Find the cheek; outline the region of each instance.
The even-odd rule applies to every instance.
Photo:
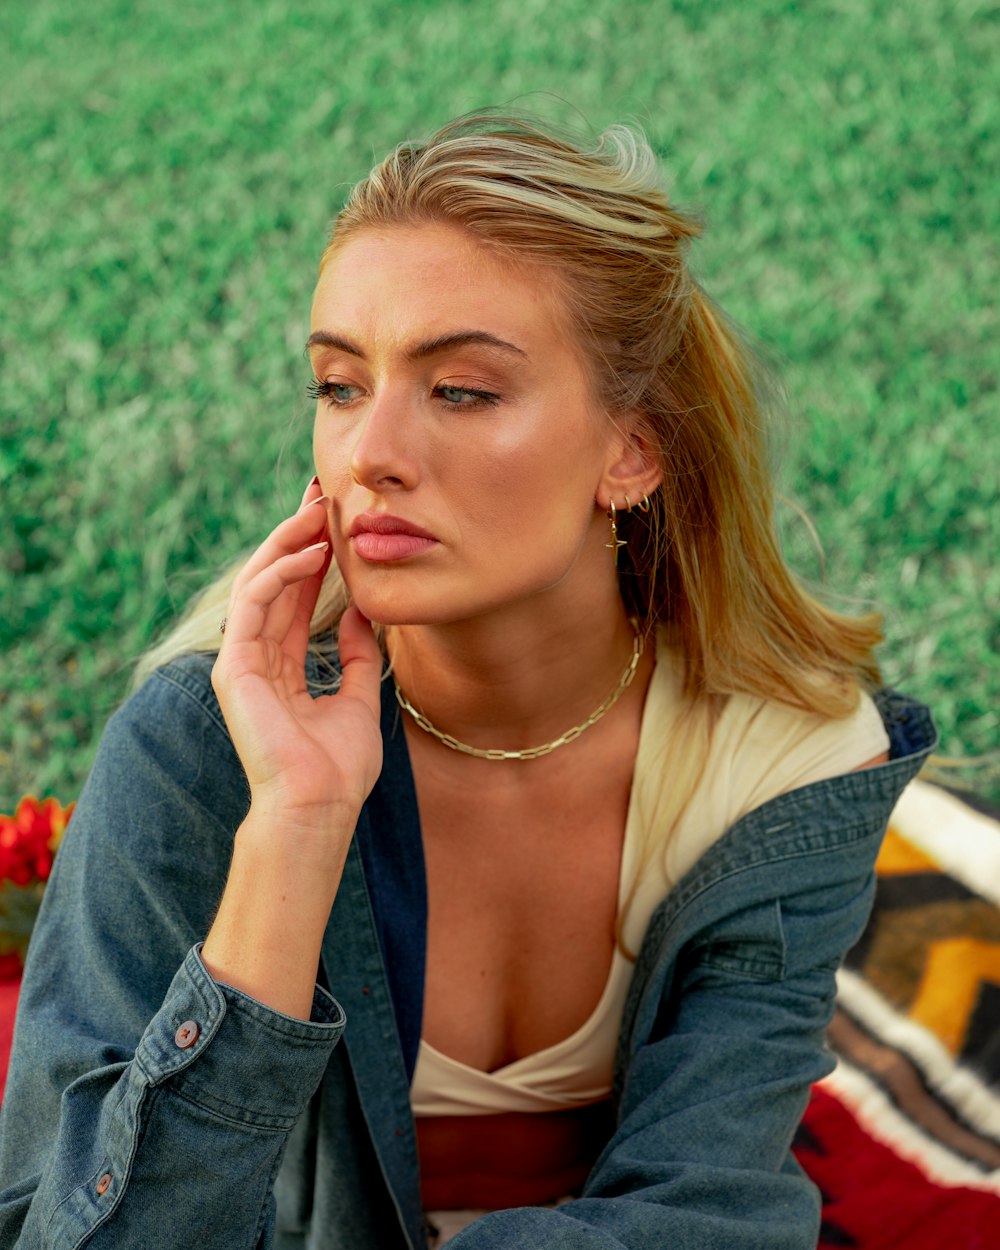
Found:
[[[312,448],[314,461],[320,481],[325,493],[335,495],[342,490],[344,483],[350,483],[350,448],[343,439],[336,437],[331,425],[326,419],[326,414],[318,413],[313,428]]]
[[[566,562],[575,559],[587,537],[593,518],[599,469],[589,447],[579,445],[582,441],[564,438],[556,442],[546,441],[530,450],[496,456],[484,470],[483,480],[469,493],[495,556],[499,554],[501,541],[505,550],[514,549],[527,570],[556,580],[565,570]]]
[[[592,427],[584,422],[559,420],[558,412],[545,423],[535,437],[499,445],[492,459],[491,476],[495,487],[520,500],[526,497],[533,506],[551,505],[563,498],[572,510],[593,500],[604,467],[603,446]]]

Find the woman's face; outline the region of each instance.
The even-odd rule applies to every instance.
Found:
[[[507,266],[459,229],[441,224],[361,230],[337,248],[323,270],[314,296],[309,352],[318,387],[313,449],[321,486],[330,499],[330,529],[336,560],[360,609],[384,624],[433,623],[471,619],[511,604],[575,593],[585,597],[615,584],[604,515],[594,499],[614,449],[616,431],[606,415],[595,409],[589,379],[550,274],[540,268]]]

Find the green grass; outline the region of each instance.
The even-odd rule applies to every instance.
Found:
[[[950,754],[993,757],[994,768],[962,775],[981,791],[999,797],[1000,710],[996,245],[1000,191],[1000,105],[991,72],[1000,51],[998,11],[973,0],[845,0],[830,4],[633,0],[285,4],[9,1],[0,8],[0,475],[5,523],[0,574],[0,811],[26,790],[71,798],[79,789],[105,718],[127,690],[131,663],[212,569],[261,537],[294,501],[311,471],[303,347],[311,287],[326,227],[349,185],[389,146],[473,107],[517,100],[566,120],[576,108],[593,124],[638,120],[661,153],[676,199],[703,212],[709,229],[694,262],[709,289],[780,362],[793,414],[781,472],[784,489],[809,511],[826,549],[822,564],[791,512],[787,544],[797,568],[852,603],[877,604],[887,613],[886,674],[933,704]]]

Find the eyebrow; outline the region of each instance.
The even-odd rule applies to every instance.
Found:
[[[485,331],[468,330],[445,334],[418,344],[406,351],[405,355],[408,360],[418,360],[460,347],[471,345],[478,345],[527,358],[527,352],[511,343]],[[346,338],[322,330],[311,333],[306,345],[307,352],[317,346],[337,349],[365,360],[363,350]]]

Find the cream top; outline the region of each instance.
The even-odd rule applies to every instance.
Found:
[[[778,794],[852,770],[888,749],[888,736],[871,698],[863,694],[856,712],[846,719],[832,720],[753,696],[732,696],[725,702],[711,738],[702,775],[666,846],[648,847],[647,829],[654,829],[658,803],[655,793],[642,787],[645,779],[663,774],[657,765],[682,707],[680,669],[669,649],[661,643],[645,704],[623,845],[619,885],[619,915],[624,910],[623,939],[629,951],[637,952],[653,911],[669,890],[737,819]],[[491,1072],[482,1072],[446,1056],[422,1039],[411,1089],[411,1102],[415,1116],[484,1114],[514,1111],[553,1111],[595,1103],[610,1095],[615,1049],[634,964],[616,948],[603,994],[588,1020],[568,1038]]]

